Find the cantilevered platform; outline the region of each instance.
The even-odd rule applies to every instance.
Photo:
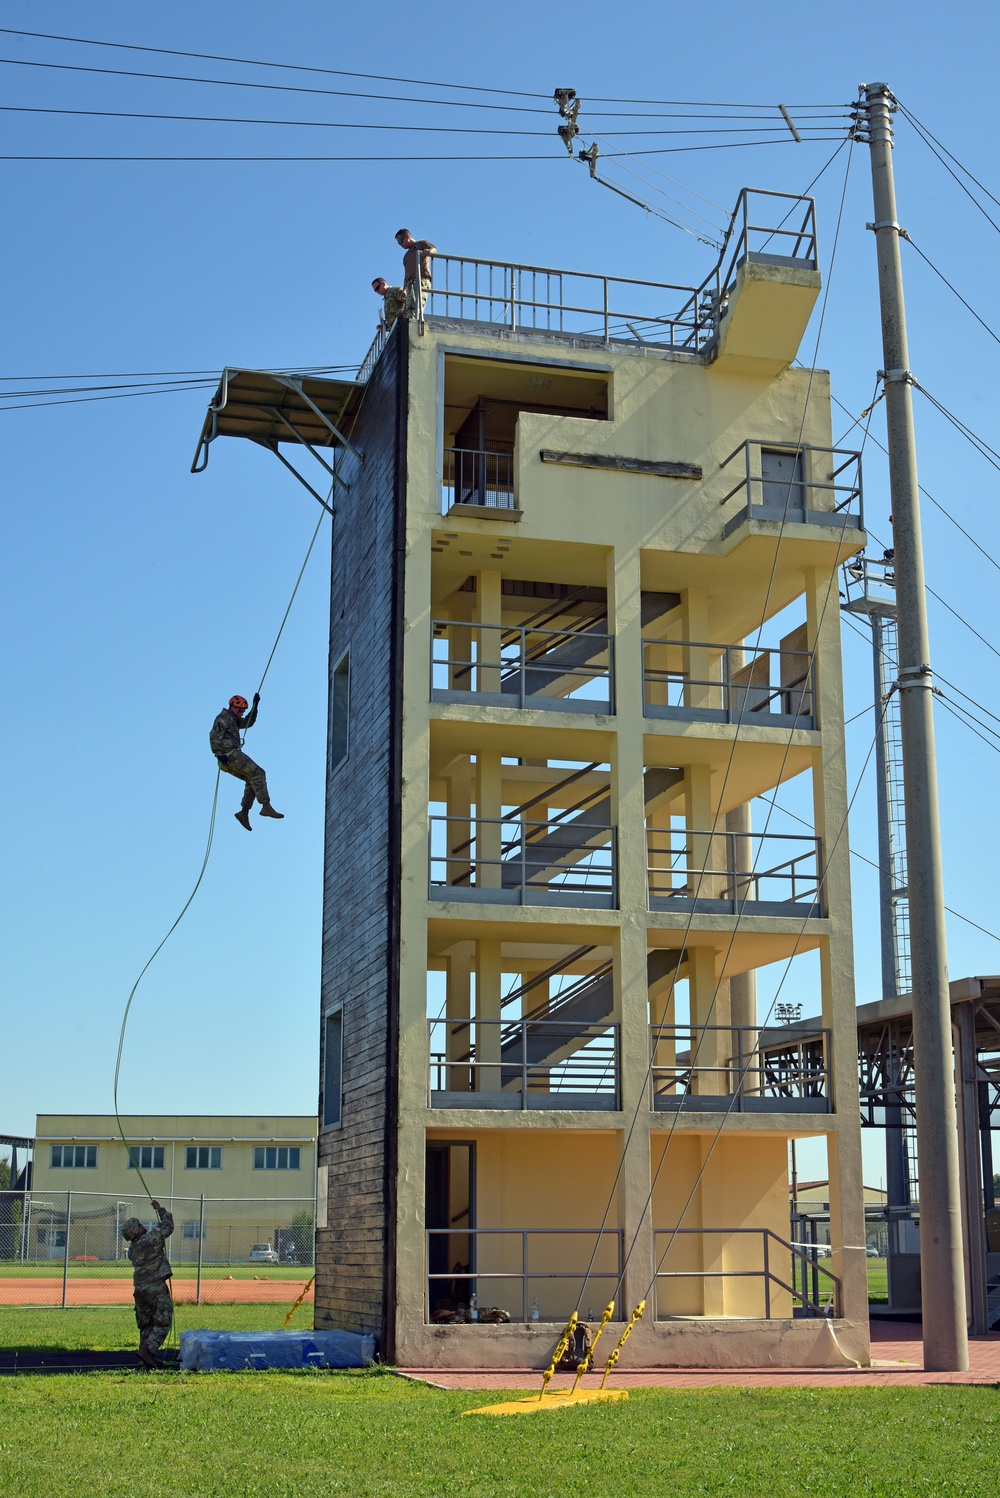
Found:
[[[351,429],[365,386],[354,381],[269,371],[226,368],[206,415],[191,468],[193,474],[206,469],[211,443],[220,435],[247,439],[272,451],[326,509],[328,505],[279,450],[279,443],[295,443],[305,447],[333,480],[345,488],[349,487],[317,449],[341,448],[360,457],[345,433]]]

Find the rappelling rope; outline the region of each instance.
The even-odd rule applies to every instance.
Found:
[[[123,1015],[115,1064],[113,1095],[116,1124],[128,1156],[133,1161],[139,1180],[151,1203],[154,1199],[141,1170],[139,1156],[129,1144],[122,1126],[118,1103],[119,1078],[128,1019],[135,995],[143,977],[180,923],[193,901],[204,878],[213,844],[221,773],[221,766],[217,771],[212,803],[208,836],[204,857],[195,885],[175,921],[143,967],[130,992]],[[326,514],[334,516],[333,501],[335,487],[368,392],[366,384],[347,433],[347,440],[334,467],[329,496],[330,506],[322,512],[313,533],[257,688],[258,695],[268,674]],[[315,1274],[295,1302],[284,1323],[286,1327],[314,1281]],[[240,743],[245,741],[245,729]]]
[[[135,995],[144,976],[181,922],[191,905],[200,887],[207,869],[214,838],[221,773],[218,767],[214,788],[207,841],[203,860],[195,883],[179,914],[140,972],[130,992],[123,1015],[119,1038],[114,1075],[113,1096],[117,1129],[143,1188],[151,1203],[154,1199],[142,1171],[138,1152],[129,1143],[122,1126],[118,1100],[119,1080],[128,1020]],[[267,676],[325,517],[323,511],[313,533],[257,689],[258,693]],[[240,742],[245,740],[245,730]]]

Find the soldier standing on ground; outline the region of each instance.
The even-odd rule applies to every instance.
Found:
[[[383,300],[383,315],[387,334],[391,330],[397,319],[404,314],[406,299],[406,292],[401,286],[389,286],[384,278],[375,278],[372,282],[372,286],[375,291]]]
[[[430,257],[437,253],[436,246],[428,240],[415,240],[408,229],[401,229],[395,235],[396,241],[404,251],[404,290],[406,294],[405,314],[411,319],[422,313],[432,286]]]
[[[155,1200],[151,1202],[160,1222],[155,1226],[147,1229],[137,1217],[128,1218],[122,1226],[122,1237],[129,1243],[128,1256],[133,1265],[135,1316],[140,1335],[138,1357],[150,1369],[161,1366],[156,1355],[171,1329],[173,1307],[171,1294],[167,1282],[173,1274],[166,1253],[166,1240],[174,1230],[174,1220],[171,1214]]]
[[[252,830],[248,814],[256,797],[261,806],[261,815],[277,819],[284,817],[271,806],[264,770],[242,750],[241,730],[249,729],[256,721],[260,697],[255,692],[251,711],[245,721],[243,716],[248,706],[246,699],[240,696],[231,697],[228,708],[222,710],[216,718],[210,733],[210,747],[223,771],[244,781],[245,787],[240,811],[233,815],[246,830]]]

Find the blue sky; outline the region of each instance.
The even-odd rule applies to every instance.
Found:
[[[396,275],[395,229],[404,222],[449,252],[694,284],[712,267],[711,247],[601,189],[561,150],[551,117],[244,89],[22,66],[35,62],[547,107],[554,85],[573,85],[585,102],[581,123],[598,129],[595,98],[805,106],[828,105],[841,117],[860,80],[879,78],[997,195],[993,109],[997,20],[985,6],[934,7],[890,2],[875,12],[816,6],[615,7],[540,8],[514,0],[498,13],[447,3],[424,11],[389,0],[375,14],[308,1],[288,12],[260,2],[147,7],[6,1],[5,27],[539,94],[537,101],[307,75],[0,35],[6,104],[23,107],[327,120],[369,128],[325,129],[5,113],[1,155],[540,154],[542,161],[224,162],[5,161],[3,391],[51,389],[57,377],[358,363],[375,331],[374,274]],[[263,667],[314,524],[314,503],[262,453],[241,443],[218,443],[206,475],[188,474],[208,390],[16,408],[52,397],[3,398],[5,524],[2,588],[5,714],[4,1084],[0,1128],[30,1131],[36,1111],[107,1111],[121,1009],[136,974],[183,904],[201,863],[215,774],[205,739],[213,714],[234,690],[249,696]],[[233,822],[227,785],[210,869],[194,906],[139,991],[126,1054],[121,1103],[131,1111],[313,1111],[316,1093],[328,548],[324,531],[271,671],[252,744],[287,820],[244,833]],[[780,145],[645,156],[607,174],[656,206],[711,234],[693,208],[719,224],[743,185],[803,191],[835,146],[774,136]],[[855,147],[818,362],[832,370],[835,393],[855,415],[870,401],[881,360],[867,150]],[[912,367],[926,388],[990,442],[996,424],[995,341],[905,246]],[[996,233],[903,121],[895,154],[901,222],[988,323],[994,316]],[[995,922],[996,752],[942,712],[937,715],[949,904],[991,930]],[[997,474],[924,400],[917,401],[921,480],[990,553],[998,553]],[[997,649],[995,568],[930,505],[924,512],[930,584]],[[944,677],[994,711],[1000,658],[932,601],[933,660]],[[875,873],[855,864],[859,1001],[879,997]],[[949,931],[952,974],[1000,971],[998,942],[953,919]],[[848,154],[845,149],[816,187],[824,270],[828,270]],[[870,653],[846,631],[848,714],[870,701]],[[871,531],[886,536],[886,480],[879,453],[868,446],[865,489]],[[468,128],[540,130],[538,137],[377,132],[374,125],[428,123]],[[873,854],[871,782],[860,792],[850,834],[857,850]],[[626,137],[622,121],[598,127],[633,149],[691,144],[690,137]],[[854,776],[871,739],[870,713],[849,730]],[[632,121],[632,129],[691,128],[684,120]]]

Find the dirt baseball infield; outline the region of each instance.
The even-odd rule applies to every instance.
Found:
[[[231,1280],[205,1278],[201,1285],[201,1304],[293,1303],[303,1288],[305,1281]],[[71,1306],[132,1306],[132,1283],[127,1278],[103,1279],[69,1277],[66,1287],[66,1305]],[[63,1297],[62,1278],[0,1278],[0,1306],[61,1306]],[[174,1301],[178,1304],[194,1304],[197,1298],[197,1280],[174,1278],[171,1283]],[[311,1288],[306,1299],[311,1300]]]

